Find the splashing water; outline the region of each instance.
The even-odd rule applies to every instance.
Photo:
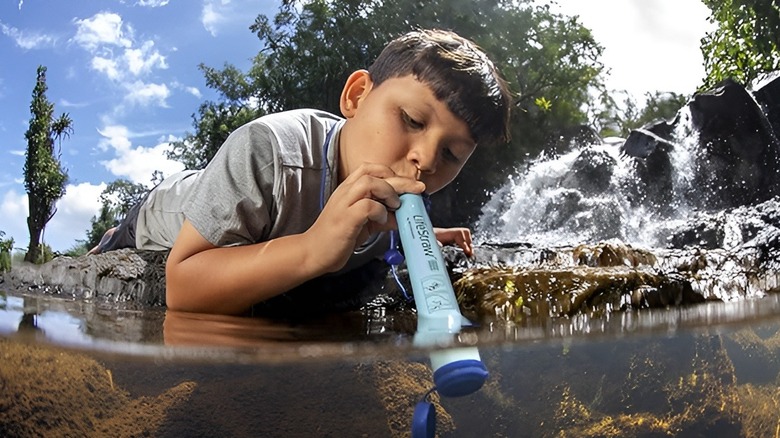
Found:
[[[506,242],[527,242],[537,246],[559,246],[615,240],[646,247],[664,246],[671,231],[697,212],[698,202],[692,184],[691,172],[696,164],[697,135],[690,127],[690,113],[685,107],[680,113],[674,132],[675,143],[668,155],[669,174],[666,178],[656,175],[649,175],[649,183],[640,179],[638,159],[621,154],[620,147],[624,141],[608,141],[599,145],[589,144],[576,146],[571,152],[555,157],[542,155],[529,164],[521,174],[511,176],[506,184],[498,190],[486,204],[476,225],[475,238],[485,243]]]

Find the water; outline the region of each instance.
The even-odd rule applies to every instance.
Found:
[[[78,302],[55,296],[9,293],[0,302],[0,395],[0,433],[4,436],[297,436],[384,437],[407,436],[414,404],[433,385],[426,351],[413,347],[410,315],[386,309],[367,310],[302,324],[285,324],[257,319],[173,313],[158,309],[141,310],[97,302]],[[475,394],[461,398],[437,399],[439,436],[716,436],[771,436],[777,428],[776,403],[780,402],[780,391],[775,383],[780,374],[780,296],[770,295],[762,299],[607,314],[601,317],[541,318],[524,325],[490,324],[465,332],[453,340],[453,345],[477,345],[491,376],[487,385]]]
[[[429,356],[432,351],[461,347],[477,347],[491,377],[477,393],[459,398],[430,397],[437,407],[439,437],[772,436],[780,435],[780,386],[780,294],[780,256],[774,255],[772,211],[752,215],[708,210],[696,192],[692,170],[704,166],[683,110],[662,190],[640,185],[635,164],[620,155],[617,144],[582,145],[559,157],[541,157],[508,181],[486,206],[477,228],[477,242],[499,242],[499,249],[482,245],[483,268],[498,264],[493,256],[513,242],[532,242],[508,248],[508,261],[522,276],[529,273],[554,285],[559,273],[609,278],[645,270],[658,274],[678,273],[684,265],[691,288],[705,302],[681,307],[661,300],[659,309],[622,303],[637,290],[625,290],[614,303],[599,294],[583,302],[597,311],[555,312],[551,302],[569,304],[571,290],[545,294],[532,292],[548,303],[531,312],[516,298],[474,319],[479,323],[430,350],[415,346],[416,315],[409,307],[380,300],[362,309],[298,322],[169,312],[162,308],[110,301],[89,293],[76,300],[61,289],[5,290],[0,282],[0,436],[119,436],[408,437],[414,406],[433,385]],[[713,249],[667,249],[679,227],[706,211],[724,231],[710,240],[696,227],[697,239],[719,243]],[[615,257],[618,266],[601,266],[596,259]],[[648,258],[624,244],[649,249]],[[500,317],[510,307],[518,312],[510,318]]]
[[[543,155],[534,160],[496,192],[484,208],[475,230],[477,240],[485,242],[533,242],[537,246],[573,245],[616,240],[646,247],[663,247],[671,230],[688,219],[699,210],[701,196],[692,186],[692,169],[699,165],[697,133],[691,132],[689,112],[686,107],[680,111],[679,122],[675,126],[674,137],[678,140],[670,154],[671,169],[668,182],[659,174],[656,190],[668,190],[668,199],[659,200],[643,193],[637,174],[636,162],[621,154],[622,138],[600,144],[581,145],[560,156]]]

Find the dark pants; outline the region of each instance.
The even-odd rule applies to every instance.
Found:
[[[135,233],[137,220],[140,209],[146,198],[145,196],[139,203],[132,207],[126,216],[116,228],[113,234],[107,239],[101,241],[98,246],[99,253],[126,248],[136,248]]]

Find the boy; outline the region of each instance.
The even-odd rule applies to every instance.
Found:
[[[510,97],[502,77],[479,47],[449,31],[425,30],[408,33],[389,43],[369,70],[354,71],[345,83],[340,100],[341,117],[315,110],[297,110],[264,116],[234,131],[203,171],[184,171],[161,182],[95,252],[133,246],[143,249],[171,249],[166,266],[166,302],[169,309],[194,312],[239,313],[317,277],[354,268],[382,255],[388,246],[383,232],[397,228],[393,211],[400,206],[399,193],[433,193],[453,181],[478,144],[507,141]],[[436,229],[437,240],[443,244],[457,243],[470,256],[472,249],[469,229]]]

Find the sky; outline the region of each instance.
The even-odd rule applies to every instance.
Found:
[[[203,101],[217,98],[206,84],[198,64],[219,68],[228,62],[245,71],[262,45],[249,28],[258,14],[272,15],[278,8],[279,0],[0,0],[0,109],[0,230],[14,238],[16,248],[25,248],[29,241],[26,220],[28,204],[23,182],[25,137],[30,118],[29,107],[39,64],[47,67],[47,97],[55,106],[55,116],[67,112],[73,121],[74,135],[62,141],[61,158],[70,175],[66,193],[57,205],[57,212],[45,229],[44,241],[56,251],[66,251],[86,236],[91,218],[100,211],[99,196],[106,184],[119,178],[149,185],[155,169],[168,176],[184,168],[164,155],[171,141],[179,140],[188,132],[193,132],[192,115]],[[704,75],[698,42],[713,25],[707,23],[708,9],[698,0],[558,0],[558,12],[578,16],[605,48],[603,61],[610,70],[608,88],[627,91],[636,98],[653,91],[672,91],[688,95],[694,92]]]

